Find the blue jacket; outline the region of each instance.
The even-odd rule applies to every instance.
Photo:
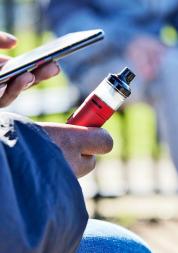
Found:
[[[62,153],[56,145],[51,141],[46,133],[38,126],[30,122],[19,116],[5,113],[1,113],[0,116],[0,208],[0,253],[74,253],[76,250],[80,241],[87,222],[88,216],[86,211],[81,189],[76,179],[64,158]]]

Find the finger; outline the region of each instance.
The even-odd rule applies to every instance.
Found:
[[[78,168],[76,169],[75,170],[76,175],[78,178],[83,176],[87,174],[92,171],[95,167],[96,163],[96,157],[93,155],[82,155],[80,161],[78,165]]]
[[[63,124],[48,122],[49,123],[45,122],[41,123],[41,121],[39,124],[44,127],[47,131],[47,132],[51,134],[55,140],[55,142],[59,144],[60,147],[61,143],[61,138],[57,137],[61,135],[63,136],[63,141],[66,143],[62,143],[62,145],[68,146],[68,149],[72,148],[73,151],[74,147],[82,154],[85,155],[103,154],[107,153],[111,151],[113,146],[113,142],[112,138],[106,130],[101,128],[88,127],[69,125],[71,124]]]
[[[7,87],[7,84],[3,83],[4,84],[0,84],[0,99],[2,97]]]
[[[107,153],[111,151],[113,146],[113,142],[112,138],[109,134],[105,129],[97,128],[88,128],[86,132],[85,130],[82,137],[83,142],[82,140],[81,145],[81,153],[84,154],[88,155],[99,154],[103,154]]]
[[[5,49],[11,48],[15,46],[17,41],[15,37],[12,35],[4,32],[0,32],[0,48]]]
[[[56,62],[50,62],[52,63],[48,63],[40,67],[32,72],[35,76],[35,81],[36,79],[35,83],[37,83],[43,80],[46,80],[56,75],[60,72],[60,68],[59,68],[58,64],[54,63]]]
[[[104,154],[109,152],[111,151],[113,146],[113,142],[112,138],[106,130],[101,128],[87,127],[76,126],[70,125],[66,125],[67,130],[68,129],[70,136],[74,135],[74,140],[73,140],[75,147],[77,144],[79,151],[80,149],[81,154],[88,155],[100,154]],[[71,135],[70,133],[71,130]],[[71,142],[72,144],[72,139]]]
[[[7,61],[11,59],[11,57],[3,55],[0,55],[0,68],[4,66]]]
[[[35,78],[33,74],[29,73],[25,73],[25,74],[19,76],[14,80],[9,82],[6,89],[4,94],[3,95],[0,99],[0,107],[4,107],[8,105],[19,95],[22,90],[31,85],[32,85],[35,80]]]

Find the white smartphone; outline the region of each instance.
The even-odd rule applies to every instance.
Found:
[[[31,71],[37,68],[44,63],[52,61],[56,61],[80,49],[96,42],[104,38],[104,32],[100,29],[95,29],[97,30],[92,30],[70,33],[57,39],[33,50],[19,56],[15,57],[10,60],[4,65],[0,71],[0,83],[5,83],[9,81],[9,79],[14,77],[24,72]]]

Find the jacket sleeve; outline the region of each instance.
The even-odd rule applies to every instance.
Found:
[[[0,251],[4,253],[14,252],[15,253],[40,253],[44,252],[57,253],[72,253],[76,251],[86,225],[88,217],[85,206],[81,190],[77,180],[73,174],[59,149],[49,138],[45,132],[38,126],[16,115],[1,113],[0,116],[0,197],[1,201],[0,214]]]

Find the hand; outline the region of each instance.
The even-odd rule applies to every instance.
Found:
[[[111,137],[106,130],[100,128],[96,128],[76,126],[66,124],[48,123],[38,123],[47,131],[49,135],[53,140],[59,147],[63,152],[65,158],[68,162],[72,169],[74,173],[77,177],[81,177],[87,174],[94,169],[96,161],[95,154],[104,154],[110,152],[113,146],[113,141]]]
[[[0,84],[0,107],[4,107],[9,105],[21,92],[22,90],[26,89],[35,84],[43,80],[45,80],[49,78],[58,74],[59,72],[59,68],[56,63],[52,62],[53,63],[48,63],[44,65],[33,71],[31,72],[33,73],[27,72],[25,73],[20,75],[14,79],[9,81],[8,80],[8,85],[4,84]],[[17,41],[15,37],[6,33],[0,32],[0,48],[7,49],[11,48],[15,46]],[[10,58],[11,57],[4,56],[0,56],[0,69]]]
[[[131,60],[136,68],[139,72],[145,79],[146,80],[151,80],[155,78],[157,74],[159,69],[159,65],[161,61],[161,57],[163,53],[165,48],[163,46],[157,39],[150,37],[140,37],[131,42],[128,48],[127,49],[127,53],[129,60]]]

